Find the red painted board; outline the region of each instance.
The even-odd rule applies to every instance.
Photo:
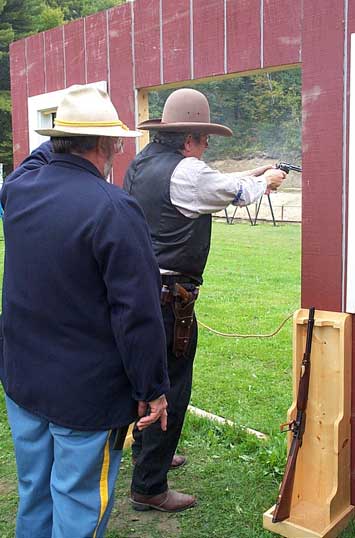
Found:
[[[27,75],[25,51],[25,40],[21,40],[10,44],[10,65],[11,87],[12,109],[13,148],[14,158],[14,166],[16,166],[27,156],[29,151],[28,132],[27,88]]]
[[[264,67],[299,63],[301,59],[301,0],[264,0],[263,27],[263,47]],[[313,2],[307,2],[313,5]]]
[[[227,69],[229,73],[246,71],[260,68],[261,64],[261,48],[260,41],[261,37],[260,14],[260,0],[227,0]]]
[[[87,59],[87,82],[92,83],[98,81],[107,80],[107,57],[108,53],[107,46],[107,29],[106,12],[104,11],[90,16],[85,19],[85,28]]]
[[[355,317],[353,314],[352,319],[353,323],[352,332],[353,345],[352,346],[352,396],[351,427],[352,431],[351,448],[351,504],[355,504]],[[350,71],[350,63],[351,53],[350,49],[351,43],[351,34],[355,33],[355,6],[354,2],[350,2],[348,8],[348,97],[349,95]],[[347,140],[347,154],[346,163],[348,163],[349,155],[348,137]]]
[[[28,65],[27,64],[28,87],[28,95],[31,96],[37,95],[45,93],[45,74],[44,51],[44,33],[39,33],[27,38],[26,42],[27,50],[26,54]]]
[[[133,81],[132,49],[131,42],[132,28],[131,5],[128,3],[108,11],[109,58],[110,66],[110,79],[109,83],[111,99],[117,110],[120,118],[131,129],[135,127],[135,97]],[[135,154],[135,141],[127,138],[124,145],[124,153],[116,156],[115,158],[113,174],[113,182],[118,185],[122,185],[124,175],[129,163],[133,158]]]
[[[355,317],[353,314],[352,319],[352,374],[351,413],[351,478],[351,504],[354,505],[355,499]]]
[[[194,0],[193,5],[193,47],[194,69],[194,78],[200,78],[224,73],[224,0]]]
[[[62,89],[65,87],[64,60],[63,33],[63,27],[58,27],[44,33],[45,49],[45,68],[46,92],[50,92]]]
[[[84,26],[84,19],[79,19],[64,26],[64,49],[65,59],[66,81],[66,87],[70,86],[74,84],[86,84],[85,71],[85,64],[86,60],[85,51]]]
[[[162,4],[163,36],[163,77],[165,83],[188,80],[191,76],[190,53],[190,0],[164,0]]]
[[[344,54],[343,3],[330,0],[314,0],[304,3],[302,45],[303,67],[303,124],[302,132],[303,154],[303,164],[302,267],[302,307],[313,305],[319,309],[340,311],[342,303],[342,175],[343,127],[343,68]]]
[[[159,10],[160,6],[160,2],[156,0],[136,0],[133,5],[134,9],[134,44],[135,56],[134,60],[135,66],[135,79],[137,88],[141,88],[161,84],[160,61],[160,15]]]

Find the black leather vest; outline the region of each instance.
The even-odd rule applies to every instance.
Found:
[[[172,204],[170,200],[170,182],[172,174],[177,165],[184,157],[181,153],[161,144],[150,143],[134,159],[126,173],[124,181],[124,189],[135,197],[143,209],[150,229],[154,250],[161,268],[178,272],[191,277],[202,283],[202,275],[206,264],[210,246],[211,228],[211,215],[202,215],[195,219],[184,217]]]

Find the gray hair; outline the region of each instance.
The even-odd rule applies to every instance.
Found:
[[[189,133],[187,132],[182,133],[176,132],[163,131],[159,131],[154,134],[153,142],[168,146],[173,149],[180,150],[184,149],[184,145],[187,138],[190,134],[195,142],[199,142],[201,137],[201,133],[195,132]]]
[[[70,153],[74,152],[76,153],[83,154],[96,148],[98,143],[99,136],[90,135],[84,135],[82,136],[52,137],[51,140],[53,151],[55,153]]]

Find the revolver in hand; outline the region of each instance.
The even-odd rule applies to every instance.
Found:
[[[290,170],[297,172],[302,172],[302,168],[292,164],[280,161],[281,162],[277,163],[275,167],[283,171],[287,174],[288,174]]]

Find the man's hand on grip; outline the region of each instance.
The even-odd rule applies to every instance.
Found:
[[[267,192],[273,191],[278,189],[286,177],[286,173],[281,170],[273,168],[268,170],[264,173],[264,174],[267,184]]]

